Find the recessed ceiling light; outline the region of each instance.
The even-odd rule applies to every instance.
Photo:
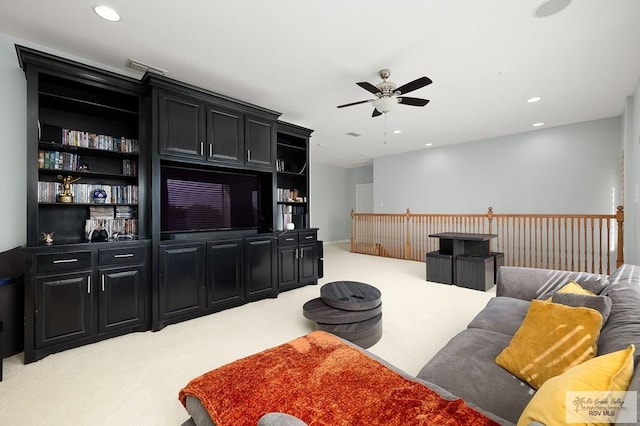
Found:
[[[431,146],[434,144],[430,143],[425,143],[425,146]]]
[[[531,126],[536,127],[544,126],[545,123],[543,122],[539,122],[535,123]]]
[[[94,12],[99,16],[104,19],[109,21],[114,22],[120,21],[120,16],[115,10],[108,6],[102,5],[98,5],[93,8]]]
[[[542,98],[538,96],[534,96],[526,100],[527,103],[534,103],[540,101]]]
[[[571,0],[546,0],[534,9],[533,14],[536,17],[541,18],[550,16],[560,12],[566,8],[571,2]]]
[[[395,134],[399,134],[403,132],[400,130],[394,130],[393,133]]]

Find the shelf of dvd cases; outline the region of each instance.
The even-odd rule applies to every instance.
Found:
[[[65,204],[138,204],[138,197],[139,193],[137,185],[117,185],[95,184],[78,184],[72,183],[70,186],[70,193],[73,197],[73,203],[61,203]],[[56,203],[60,188],[60,182],[54,181],[38,181],[38,203],[45,204]],[[100,198],[101,202],[95,202],[94,195],[96,190],[101,190],[105,192],[105,196]]]

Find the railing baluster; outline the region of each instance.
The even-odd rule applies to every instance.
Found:
[[[499,236],[491,244],[491,250],[504,253],[505,265],[569,270],[609,274],[612,261],[611,257],[612,227],[616,225],[619,230],[617,238],[622,238],[623,211],[619,210],[616,215],[600,215],[516,214],[494,214],[491,208],[488,214],[413,214],[407,209],[406,213],[351,213],[350,250],[354,252],[398,258],[425,261],[425,253],[439,249],[436,239],[428,238],[429,234],[444,232],[459,232],[494,233]],[[622,241],[618,241],[618,254],[622,252]],[[616,265],[623,261],[619,256]]]

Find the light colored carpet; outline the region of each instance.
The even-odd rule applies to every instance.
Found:
[[[0,425],[179,425],[189,417],[177,398],[179,389],[194,377],[219,366],[298,337],[313,330],[313,323],[302,316],[302,306],[306,301],[319,296],[319,286],[307,286],[280,294],[277,299],[264,300],[167,327],[159,332],[135,333],[51,355],[37,362],[24,366],[22,353],[4,360],[4,381],[0,383]],[[383,312],[383,334],[381,340],[368,350],[413,375],[452,337],[464,328],[495,294],[495,288],[487,293],[425,281],[425,263],[399,260],[350,253],[346,244],[325,245],[325,276],[319,284],[340,280],[362,281],[374,285],[382,292]]]

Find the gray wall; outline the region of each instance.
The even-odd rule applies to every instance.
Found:
[[[0,252],[22,245],[26,242],[26,80],[23,72],[19,67],[13,40],[0,33],[0,153],[0,219]]]
[[[624,185],[625,224],[624,259],[626,263],[640,264],[640,172],[639,168],[640,164],[640,81],[636,87],[634,95],[627,99],[624,118],[625,129],[624,146],[624,170],[625,174]]]
[[[507,136],[374,159],[374,207],[377,212],[401,213],[408,209],[417,213],[484,213],[490,205],[498,213],[613,213],[620,200],[620,174],[622,131],[622,118],[615,117]]]
[[[347,177],[347,169],[313,162],[310,167],[310,218],[311,226],[319,228],[318,238],[326,242],[344,241],[350,239],[350,208],[351,204],[346,187]]]

